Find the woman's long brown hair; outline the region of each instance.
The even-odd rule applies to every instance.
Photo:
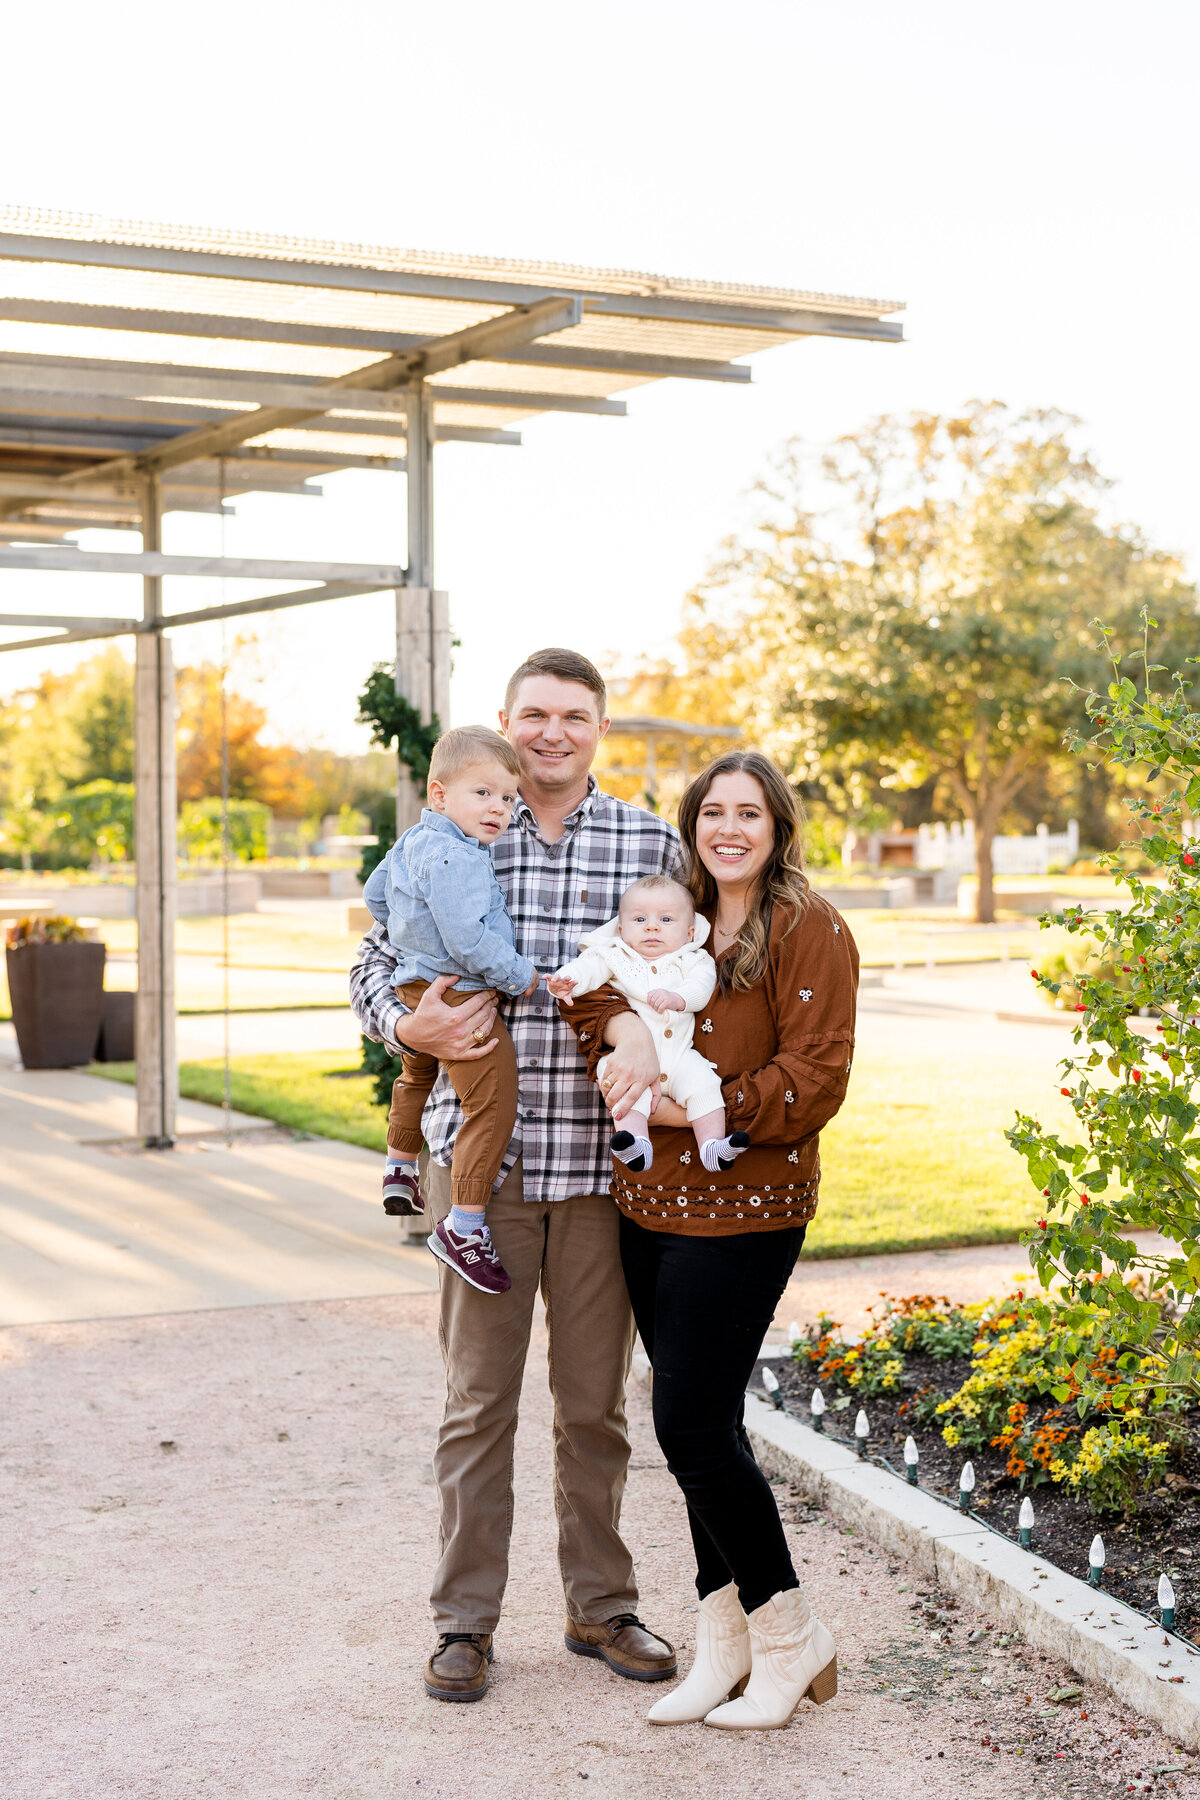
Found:
[[[767,965],[772,922],[776,905],[786,907],[791,915],[786,930],[792,930],[809,904],[810,885],[804,869],[802,838],[803,814],[799,801],[778,766],[760,751],[731,751],[717,758],[688,785],[679,804],[678,823],[688,861],[688,885],[699,912],[714,908],[719,892],[715,881],[696,853],[696,828],[699,814],[716,778],[727,774],[743,772],[758,782],[774,824],[774,840],[770,856],[754,888],[745,921],[728,954],[719,963],[721,990],[744,991],[761,980]]]

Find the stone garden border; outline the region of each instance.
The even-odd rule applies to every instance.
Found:
[[[766,1473],[787,1479],[807,1497],[893,1553],[913,1562],[926,1578],[969,1601],[1081,1675],[1099,1683],[1178,1742],[1200,1750],[1200,1655],[1132,1608],[986,1529],[953,1506],[860,1458],[846,1444],[820,1434],[748,1392],[744,1420],[758,1462]],[[649,1385],[650,1363],[639,1345],[633,1360],[634,1377]],[[764,1357],[782,1353],[764,1348]]]
[[[855,1455],[853,1450],[747,1394],[745,1423],[758,1461],[767,1473],[787,1478],[808,1497],[894,1553],[914,1562],[926,1578],[968,1600],[1083,1676],[1096,1681],[1180,1743],[1200,1749],[1200,1657],[1171,1634],[1168,1648],[1162,1629],[1135,1610],[980,1526],[967,1514]]]

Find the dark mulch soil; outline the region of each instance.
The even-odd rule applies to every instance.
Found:
[[[1089,1548],[1096,1531],[1102,1535],[1106,1554],[1104,1588],[1117,1598],[1157,1617],[1157,1582],[1165,1570],[1176,1592],[1176,1631],[1194,1641],[1200,1634],[1200,1420],[1193,1419],[1183,1459],[1169,1477],[1182,1491],[1159,1491],[1142,1497],[1133,1513],[1098,1515],[1050,1481],[1022,1491],[1006,1470],[1006,1453],[1000,1449],[967,1450],[945,1446],[939,1425],[918,1424],[903,1408],[919,1390],[932,1385],[944,1395],[953,1394],[972,1371],[967,1357],[940,1360],[909,1352],[898,1391],[863,1400],[848,1389],[824,1380],[820,1385],[828,1407],[824,1422],[827,1437],[854,1445],[854,1421],[861,1404],[870,1422],[869,1453],[904,1478],[903,1445],[910,1432],[918,1447],[920,1485],[942,1498],[957,1502],[960,1470],[969,1454],[977,1477],[972,1511],[991,1528],[1017,1542],[1017,1517],[1023,1491],[1029,1492],[1036,1513],[1032,1547],[1039,1556],[1077,1577],[1087,1579]],[[809,1369],[782,1358],[770,1362],[788,1410],[804,1423],[811,1423],[810,1399],[815,1382]],[[1048,1398],[1042,1408],[1031,1406],[1030,1417],[1056,1404]]]

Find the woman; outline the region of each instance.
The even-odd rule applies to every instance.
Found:
[[[700,1597],[697,1650],[689,1677],[648,1714],[653,1723],[704,1722],[728,1729],[758,1729],[785,1726],[805,1694],[820,1703],[836,1693],[836,1650],[830,1633],[811,1613],[797,1580],[771,1488],[756,1464],[743,1424],[743,1395],[817,1205],[818,1133],[844,1100],[852,1056],[858,956],[838,913],[811,892],[803,871],[798,803],[778,768],[758,752],[738,752],[719,757],[685,792],[678,813],[697,909],[709,920],[720,979],[712,1001],[697,1019],[695,1043],[718,1067],[729,1129],[747,1131],[752,1145],[728,1172],[710,1175],[700,1164],[683,1110],[664,1098],[652,1114],[653,1165],[643,1176],[614,1162],[613,1193],[620,1208],[622,1261],[638,1328],[652,1367],[656,1436],[687,1501]],[[581,998],[568,1015],[594,1068],[609,1042],[609,1027],[628,1005],[608,989]],[[606,1075],[624,1086],[616,1055]]]

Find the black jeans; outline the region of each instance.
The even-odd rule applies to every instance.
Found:
[[[757,1465],[743,1423],[743,1399],[756,1359],[804,1240],[805,1227],[714,1237],[676,1235],[645,1229],[621,1215],[621,1258],[637,1327],[653,1369],[653,1415],[657,1439],[685,1498],[697,1561],[697,1587],[701,1598],[735,1580],[744,1611],[752,1612],[778,1592],[798,1586],[772,1489]]]

